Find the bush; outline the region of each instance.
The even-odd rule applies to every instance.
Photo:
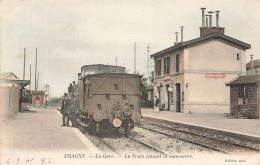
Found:
[[[55,98],[48,101],[51,103],[60,103],[62,99],[63,98]]]
[[[31,101],[32,100],[28,97],[22,97],[21,99],[22,103],[30,103]]]

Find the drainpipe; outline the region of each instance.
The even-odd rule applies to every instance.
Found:
[[[251,75],[253,75],[253,55],[250,55],[251,59]]]

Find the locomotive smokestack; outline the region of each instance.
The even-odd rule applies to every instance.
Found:
[[[184,26],[179,27],[181,28],[181,44],[183,41],[183,30]]]
[[[202,27],[206,26],[205,25],[205,12],[204,12],[206,8],[201,8],[202,12]]]
[[[210,15],[214,12],[210,11],[208,12],[209,14],[209,27],[212,27],[212,15]]]
[[[216,27],[219,27],[219,12],[221,11],[215,11],[216,15]]]

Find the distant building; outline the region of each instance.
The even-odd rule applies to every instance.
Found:
[[[238,117],[259,118],[260,106],[259,99],[260,101],[260,75],[250,75],[246,76],[240,76],[226,84],[231,87],[230,88],[230,114],[233,116]]]
[[[2,79],[9,80],[18,80],[19,79],[14,73],[10,72],[1,72],[0,75],[0,79],[1,79],[4,80]]]
[[[35,106],[43,106],[45,102],[45,91],[31,91],[32,97],[32,105]]]
[[[260,59],[256,59],[258,60],[253,60],[253,75],[259,75],[260,73]],[[251,75],[251,61],[246,64],[247,75]]]
[[[166,110],[177,112],[191,113],[222,113],[229,112],[229,102],[230,98],[229,93],[229,88],[224,85],[228,82],[239,75],[246,75],[246,49],[251,48],[251,45],[228,36],[224,34],[224,27],[219,27],[218,20],[215,28],[210,21],[205,26],[205,18],[203,13],[203,18],[202,27],[200,27],[200,37],[184,42],[181,39],[181,42],[176,41],[175,45],[158,52],[151,55],[154,59],[155,66],[154,89],[154,95],[158,97],[160,101],[160,106]]]

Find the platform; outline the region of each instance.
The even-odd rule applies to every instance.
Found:
[[[236,134],[240,134],[253,137],[260,138],[260,119],[240,119],[224,117],[226,116],[223,114],[212,113],[204,114],[200,113],[194,114],[180,113],[165,111],[154,112],[154,110],[153,109],[143,108],[142,110],[142,114],[143,116],[161,119],[175,122],[180,123],[191,125],[208,128],[217,130],[224,131]]]
[[[62,115],[55,109],[51,109],[33,108],[29,111],[25,111],[24,113],[19,113],[12,119],[1,121],[1,155],[14,152],[16,153],[19,151],[26,152],[30,152],[69,151],[74,151],[95,152],[99,151],[94,145],[94,144],[87,139],[77,128],[71,127],[62,126]]]

